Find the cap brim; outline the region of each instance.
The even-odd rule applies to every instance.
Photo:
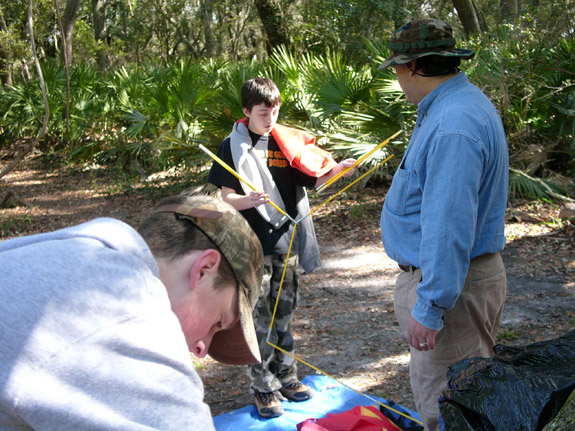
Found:
[[[398,55],[393,55],[389,57],[386,60],[380,64],[377,69],[380,70],[386,69],[387,67],[392,66],[397,64],[399,64],[394,62],[394,61],[397,56]]]
[[[261,358],[256,334],[252,316],[252,308],[244,292],[244,288],[240,287],[238,291],[239,321],[234,327],[227,330],[217,332],[212,339],[208,353],[211,357],[219,362],[230,365],[243,365],[256,364],[261,362]]]
[[[407,63],[421,57],[432,55],[436,55],[446,57],[459,57],[463,60],[469,60],[474,57],[475,51],[457,48],[446,49],[448,50],[434,51],[427,51],[408,54],[400,53],[394,54],[388,58],[378,66],[378,70],[382,70],[388,67]]]

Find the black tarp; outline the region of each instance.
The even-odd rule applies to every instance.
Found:
[[[540,431],[559,411],[575,387],[575,330],[561,337],[520,347],[498,345],[494,347],[495,357],[491,358],[476,357],[457,362],[450,367],[447,375],[449,388],[440,397],[440,412],[443,431]]]

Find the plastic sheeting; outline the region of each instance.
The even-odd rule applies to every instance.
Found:
[[[321,375],[311,375],[303,379],[303,383],[312,387],[317,391],[316,395],[308,401],[298,402],[283,401],[284,414],[278,418],[264,419],[260,418],[254,405],[249,406],[215,417],[214,422],[217,431],[233,431],[242,430],[265,431],[295,431],[298,423],[308,419],[325,417],[329,413],[339,413],[347,411],[357,406],[378,405],[374,401],[350,389],[331,378]],[[420,420],[419,415],[415,412],[381,398],[369,396],[378,402],[388,405],[392,405],[394,410],[400,411],[416,420]],[[399,422],[402,416],[388,410],[392,417]]]
[[[575,330],[565,336],[521,347],[495,346],[495,358],[471,358],[458,362],[450,367],[448,373],[448,390],[443,393],[440,399],[440,410],[443,431],[537,431],[542,429],[559,411],[575,387]]]

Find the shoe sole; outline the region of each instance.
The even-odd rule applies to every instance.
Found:
[[[312,398],[315,394],[315,392],[313,392],[310,394],[305,395],[304,394],[305,398],[298,398],[294,396],[291,396],[282,392],[282,394],[287,400],[295,402],[299,402],[306,401]]]
[[[258,414],[261,418],[266,419],[278,417],[282,415],[283,413],[283,411],[280,413],[271,414],[267,415],[262,415],[258,410]]]

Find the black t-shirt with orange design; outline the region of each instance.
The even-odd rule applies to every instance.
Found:
[[[268,139],[267,166],[276,184],[284,202],[286,211],[291,217],[297,220],[306,214],[297,214],[296,187],[303,187],[312,188],[316,182],[316,178],[307,175],[295,168],[291,167],[272,136],[261,136],[249,131],[253,145],[260,140]],[[265,255],[277,254],[274,248],[280,238],[288,232],[291,223],[287,222],[277,230],[263,219],[255,208],[240,211],[260,240]],[[245,195],[238,179],[218,163],[214,161],[208,176],[208,182],[220,187],[227,187],[232,189],[240,195]],[[219,158],[231,167],[235,169],[230,146],[230,139],[226,138],[219,147],[217,154]]]

